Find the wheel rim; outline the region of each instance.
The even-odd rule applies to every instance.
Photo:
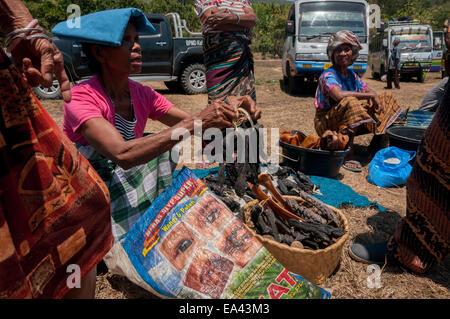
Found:
[[[196,89],[201,89],[205,86],[206,82],[206,77],[204,72],[200,70],[196,70],[190,73],[189,79],[191,86],[195,88]]]
[[[38,89],[42,92],[46,94],[52,94],[57,92],[58,90],[59,92],[59,82],[54,80],[51,86],[47,88],[42,86],[43,85],[38,86]]]

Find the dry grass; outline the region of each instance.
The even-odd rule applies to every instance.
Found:
[[[355,240],[370,242],[385,240],[393,233],[396,222],[406,214],[406,187],[389,189],[380,188],[367,182],[367,167],[369,160],[363,156],[364,147],[370,143],[371,135],[357,137],[356,144],[361,148],[361,161],[364,167],[362,173],[354,173],[341,169],[341,181],[350,186],[357,192],[389,209],[384,213],[372,208],[341,208],[349,221],[350,236],[343,251],[341,263],[338,269],[322,286],[332,291],[334,298],[419,298],[427,299],[438,298],[450,298],[450,259],[448,258],[425,276],[417,276],[396,266],[385,266],[381,274],[381,288],[369,288],[367,284],[368,273],[366,264],[355,262],[348,256],[347,248]],[[258,105],[263,109],[263,116],[260,122],[267,128],[276,127],[284,129],[297,129],[308,135],[314,133],[313,119],[315,110],[313,106],[314,88],[309,89],[297,96],[291,96],[282,91],[280,85],[282,77],[280,61],[257,61],[256,66],[257,94]],[[129,282],[126,278],[101,272],[97,278],[97,298],[155,298],[153,295]],[[425,83],[401,82],[402,89],[392,91],[397,97],[403,109],[417,109],[426,92],[439,81],[438,73],[428,75]],[[181,94],[174,94],[168,91],[163,83],[153,82],[148,84],[156,89],[176,105],[192,113],[200,111],[206,104],[207,99],[206,95],[189,96]],[[58,124],[62,125],[62,101],[42,101],[44,105]],[[368,85],[379,93],[384,92],[385,83],[373,80],[368,73],[364,78]],[[157,132],[165,127],[161,123],[148,123],[146,130],[150,132]]]

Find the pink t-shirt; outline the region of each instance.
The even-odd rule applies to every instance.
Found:
[[[93,118],[104,118],[115,126],[115,109],[109,97],[105,93],[96,75],[91,78],[77,85],[71,89],[72,98],[70,103],[64,103],[64,109],[63,132],[68,136],[71,141],[84,145],[88,144],[79,131],[79,127],[86,121]],[[136,121],[134,132],[136,138],[142,137],[145,129],[146,123],[148,118],[155,120],[166,114],[173,104],[150,87],[141,85],[141,84],[130,79],[129,81],[130,93],[133,104]]]

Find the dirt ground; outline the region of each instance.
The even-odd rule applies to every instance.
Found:
[[[372,135],[356,137],[356,150],[363,165],[363,172],[356,173],[341,169],[339,177],[343,183],[349,185],[360,195],[367,196],[370,201],[375,201],[389,210],[382,212],[373,208],[341,208],[349,221],[350,236],[344,248],[340,265],[336,272],[321,286],[332,292],[333,298],[408,298],[421,298],[425,299],[450,298],[450,257],[434,268],[430,273],[424,276],[417,276],[397,266],[386,266],[382,268],[381,279],[381,288],[369,288],[367,282],[370,274],[367,269],[368,265],[356,262],[348,256],[347,248],[355,239],[364,242],[371,242],[385,240],[393,233],[396,221],[406,215],[406,188],[380,188],[367,182],[366,178],[370,159],[365,156],[365,148],[369,143]],[[282,90],[282,73],[280,60],[256,61],[256,78],[257,102],[263,113],[260,122],[267,128],[294,129],[302,131],[307,135],[314,134],[313,120],[315,111],[313,104],[315,89],[311,88],[293,97]],[[126,278],[110,274],[104,269],[98,269],[96,299],[158,298],[130,282]],[[410,109],[417,109],[425,93],[440,80],[440,73],[429,73],[424,83],[410,82],[401,82],[401,90],[389,90],[396,95],[403,110]],[[187,95],[170,92],[161,81],[146,83],[165,96],[177,106],[191,113],[199,112],[206,104],[207,95]],[[42,103],[61,127],[63,114],[61,100],[47,101],[42,101]],[[388,91],[384,89],[386,83],[372,79],[369,71],[362,79],[379,94]],[[157,132],[164,128],[162,124],[155,122],[147,126],[147,131]]]

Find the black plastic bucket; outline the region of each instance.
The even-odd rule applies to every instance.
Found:
[[[329,151],[305,148],[286,143],[280,140],[280,145],[282,149],[283,164],[287,165],[308,175],[320,176],[333,178],[337,176],[343,163],[345,155],[351,150],[349,149],[342,151]],[[304,137],[306,136],[302,133],[298,132]]]
[[[399,148],[411,151],[417,151],[420,142],[424,135],[426,128],[413,127],[407,126],[397,126],[388,128],[386,132],[389,138],[389,146],[395,146]]]

